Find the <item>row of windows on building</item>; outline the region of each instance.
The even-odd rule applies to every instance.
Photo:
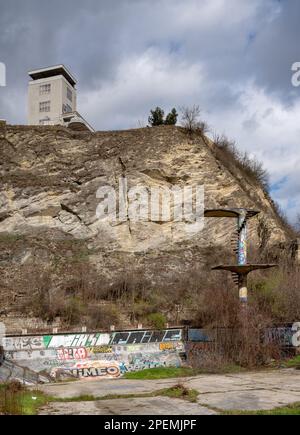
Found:
[[[40,113],[49,112],[51,111],[51,102],[50,100],[48,101],[44,101],[39,103],[39,111]],[[63,104],[62,109],[62,113],[65,113],[72,112],[72,108],[71,106],[67,104]]]
[[[40,95],[43,95],[50,94],[51,90],[51,84],[42,84],[44,85],[40,85]]]
[[[39,103],[39,109],[40,113],[44,113],[52,111],[51,110],[51,102],[49,101]],[[67,104],[64,104],[62,107],[62,113],[68,113],[72,112],[72,108]],[[42,124],[47,124],[50,120],[51,119],[47,116],[44,118],[39,120],[39,124],[44,125]]]
[[[39,91],[40,95],[49,95],[51,92],[51,84],[41,84],[40,87]],[[73,98],[73,94],[71,89],[68,87],[66,88],[67,96],[68,100],[72,102]]]
[[[39,105],[39,112],[50,112],[51,106],[51,102],[49,101],[43,101],[45,102],[40,102]]]

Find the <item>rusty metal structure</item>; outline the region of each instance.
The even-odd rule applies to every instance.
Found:
[[[248,295],[247,280],[248,274],[256,270],[264,270],[276,267],[278,266],[275,264],[249,264],[247,261],[247,224],[248,220],[256,216],[261,212],[258,211],[238,208],[236,209],[225,209],[205,210],[204,217],[209,218],[233,218],[237,220],[237,236],[234,249],[237,255],[237,264],[233,265],[221,265],[213,267],[212,270],[222,270],[231,272],[236,277],[239,291],[239,296],[241,304],[246,305],[248,301]]]

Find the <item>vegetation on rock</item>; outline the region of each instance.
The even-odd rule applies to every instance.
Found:
[[[156,107],[156,109],[150,111],[150,115],[148,119],[149,124],[151,127],[155,127],[163,125],[176,125],[178,117],[178,115],[176,110],[174,107],[171,111],[166,117],[165,119],[164,114],[164,110],[159,107]]]

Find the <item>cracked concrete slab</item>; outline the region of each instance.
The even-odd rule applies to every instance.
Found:
[[[284,406],[293,403],[300,402],[300,394],[287,392],[267,390],[248,390],[244,391],[229,391],[221,393],[215,393],[200,395],[198,402],[203,406],[213,407],[214,409],[225,410],[252,411],[265,410],[271,410],[275,408]]]
[[[203,394],[215,393],[219,392],[221,393],[229,391],[239,391],[250,390],[254,388],[254,385],[252,381],[248,379],[241,379],[237,383],[237,378],[224,375],[225,376],[215,375],[210,375],[204,376],[204,375],[184,382],[185,386],[195,389]],[[266,387],[263,383],[255,381],[255,387],[258,389]]]
[[[59,398],[72,398],[87,394],[96,397],[102,397],[113,394],[121,395],[130,394],[145,394],[174,386],[180,383],[190,389],[199,391],[198,404],[184,403],[190,410],[202,412],[206,409],[208,413],[212,409],[245,411],[268,410],[300,401],[300,371],[293,370],[264,371],[222,375],[202,375],[190,378],[159,380],[132,380],[120,379],[81,381],[62,384],[44,385],[39,388],[47,394]],[[150,404],[157,403],[162,399],[164,403],[172,403],[175,411],[182,415],[181,406],[177,409],[177,403],[174,399],[156,398],[119,399],[105,402],[118,404],[118,412],[122,413],[126,412],[126,403],[146,403]],[[55,403],[54,407],[67,411],[71,403],[61,404]],[[162,412],[170,413],[170,409],[163,406],[158,411],[160,416]],[[139,408],[132,406],[129,412],[134,413],[141,412]],[[91,410],[93,402],[89,402],[88,409]],[[147,414],[153,408],[148,408]]]
[[[203,407],[196,403],[191,403],[183,400],[164,397],[156,397],[152,398],[140,398],[126,399],[104,400],[88,402],[53,403],[41,410],[40,415],[126,415],[176,415],[180,416],[185,415],[212,415],[217,413],[204,407]]]
[[[169,388],[179,383],[183,383],[184,380],[177,379],[155,380],[144,381],[128,380],[117,378],[118,379],[86,380],[82,380],[69,383],[47,384],[40,386],[39,389],[47,394],[61,399],[66,398],[72,398],[85,395],[91,395],[95,397],[102,397],[113,394],[117,395],[136,394],[153,392],[162,389]]]

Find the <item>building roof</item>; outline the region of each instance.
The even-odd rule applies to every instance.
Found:
[[[34,80],[42,79],[44,78],[48,78],[59,75],[63,75],[68,82],[74,87],[75,86],[77,82],[75,78],[74,77],[63,64],[50,67],[35,70],[31,71],[28,72],[29,76]]]

